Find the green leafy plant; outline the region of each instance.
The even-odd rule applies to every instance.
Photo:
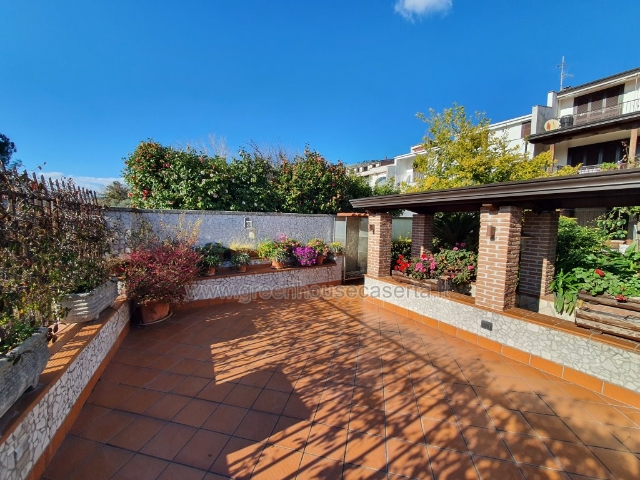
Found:
[[[599,228],[578,225],[576,219],[561,216],[559,219],[558,230],[558,238],[556,252],[556,271],[563,270],[568,271],[575,267],[592,267],[591,263],[587,263],[587,259],[603,250],[603,244],[607,237]]]
[[[209,268],[217,268],[221,263],[221,259],[228,250],[225,246],[218,242],[212,243],[210,242],[195,248],[195,252],[200,255],[200,260],[197,262],[200,274],[205,274]]]
[[[329,247],[329,251],[334,255],[339,255],[343,253],[344,249],[343,244],[342,246],[341,242],[335,241],[336,242],[331,242],[328,247]]]
[[[396,265],[399,258],[401,256],[404,258],[409,258],[411,254],[411,248],[412,242],[410,238],[400,237],[392,241],[391,256],[392,267]]]
[[[575,308],[579,291],[581,286],[581,282],[576,275],[576,271],[571,270],[565,273],[561,268],[556,274],[550,286],[551,289],[554,293],[554,308],[559,313],[565,312],[569,314],[572,314]]]
[[[321,255],[326,256],[329,252],[329,247],[322,239],[314,238],[309,241],[306,246],[314,249],[317,255]]]
[[[247,253],[242,252],[236,254],[231,257],[231,264],[235,267],[239,267],[249,265],[251,261],[251,256]]]
[[[112,233],[105,220],[103,207],[98,204],[94,193],[77,187],[71,182],[47,182],[42,178],[0,167],[0,190],[2,197],[0,204],[0,351],[6,352],[41,326],[49,327],[49,338],[54,341],[58,323],[67,313],[60,305],[68,294],[87,292],[106,282],[109,276],[107,261]]]
[[[635,215],[636,216],[640,214],[640,206],[633,207],[614,207],[607,213],[601,216],[597,220],[598,227],[605,231],[609,239],[616,240],[622,240],[626,239],[628,234],[627,227],[630,218]]]
[[[280,262],[285,262],[289,257],[287,247],[278,243],[274,240],[266,240],[259,243],[257,247],[257,253],[261,258],[266,259],[273,261]]]
[[[561,269],[557,272],[554,280],[550,286],[555,296],[555,308],[558,313],[566,312],[570,314],[574,311],[579,291],[585,291],[593,295],[607,294],[615,297],[618,301],[623,302],[630,297],[640,297],[640,253],[636,247],[632,245],[623,255],[617,251],[603,249],[597,254],[587,255],[582,264],[587,266],[575,267],[567,271]]]

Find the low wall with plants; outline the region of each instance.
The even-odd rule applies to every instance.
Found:
[[[442,295],[430,295],[428,291],[399,285],[382,280],[365,277],[365,287],[367,295],[401,307],[457,328],[571,368],[633,391],[640,393],[640,353],[627,350],[555,329],[517,319],[497,312],[480,309],[473,306],[448,299]],[[481,328],[482,320],[492,323],[492,331]]]
[[[266,298],[270,293],[294,288],[315,286],[342,281],[342,261],[337,262],[310,267],[288,268],[261,273],[215,277],[200,279],[188,287],[188,301],[195,301],[237,297],[242,301],[249,301],[255,293]]]
[[[30,411],[25,414],[20,422],[0,444],[0,477],[4,480],[21,480],[28,477],[31,470],[41,457],[96,372],[99,368],[129,322],[129,304],[125,302],[120,304],[110,317],[100,326],[99,330],[76,357],[66,367],[64,373],[53,383],[47,386],[46,390]],[[51,361],[56,362],[55,354]]]
[[[284,235],[306,242],[314,238],[319,238],[328,243],[334,240],[334,216],[321,214],[299,214],[243,212],[175,210],[143,210],[119,208],[110,208],[107,213],[107,219],[121,231],[129,234],[139,228],[142,220],[148,221],[156,230],[161,224],[176,227],[180,222],[189,223],[200,221],[198,243],[216,242],[229,246],[234,244],[255,247],[260,241]],[[120,250],[124,248],[125,242],[123,237],[119,243]]]

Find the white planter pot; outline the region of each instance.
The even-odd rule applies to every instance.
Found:
[[[68,315],[61,321],[64,323],[77,323],[88,322],[97,319],[101,312],[112,304],[118,296],[118,287],[116,282],[109,280],[104,284],[88,293],[76,294],[69,294],[61,304],[62,308],[69,309]]]
[[[7,357],[0,358],[0,418],[27,389],[37,385],[40,375],[47,363],[50,356],[46,337],[48,329],[43,327],[38,329],[31,337],[10,352]],[[14,364],[17,355],[20,359]]]

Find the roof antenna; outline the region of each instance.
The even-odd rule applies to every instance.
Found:
[[[560,78],[560,91],[562,91],[564,87],[563,85],[564,83],[564,79],[573,77],[573,74],[571,74],[566,71],[566,67],[565,58],[566,57],[562,56],[562,61],[560,65],[556,65],[556,67],[561,69]]]

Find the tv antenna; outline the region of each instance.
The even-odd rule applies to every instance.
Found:
[[[566,71],[566,67],[565,58],[563,55],[562,58],[561,64],[557,65],[556,67],[561,69],[560,78],[560,91],[562,91],[564,87],[564,79],[573,77],[573,74],[571,74]]]

